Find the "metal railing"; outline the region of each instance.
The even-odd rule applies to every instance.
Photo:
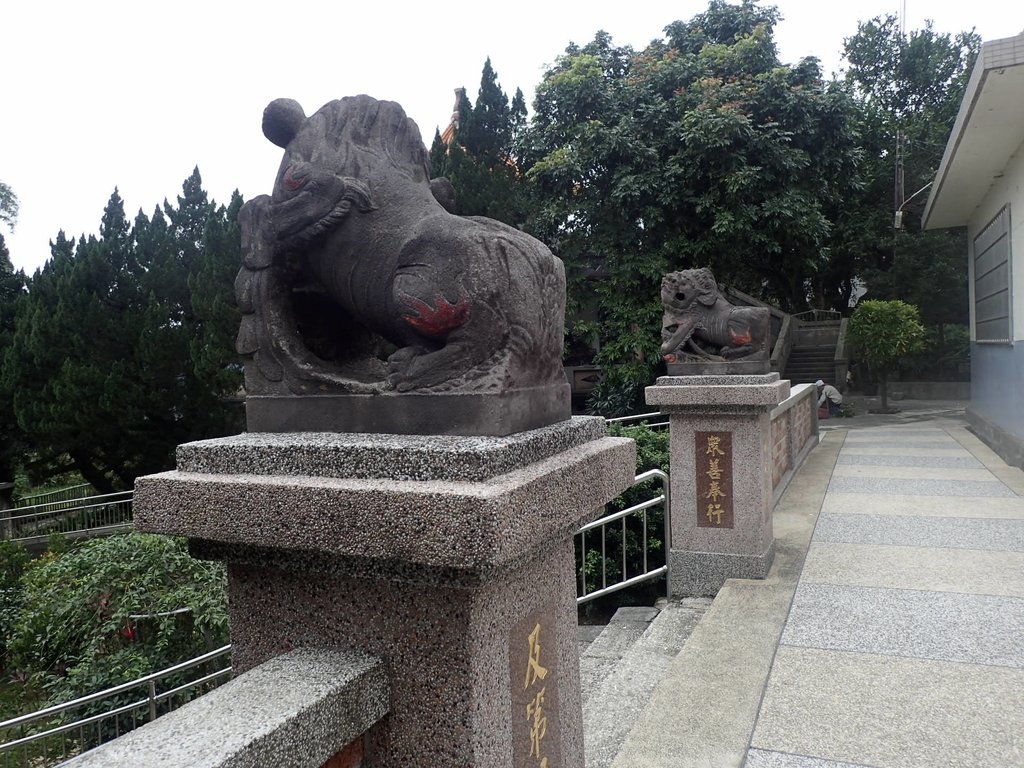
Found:
[[[22,507],[46,504],[54,504],[62,502],[69,502],[73,507],[80,499],[94,495],[95,491],[89,483],[83,483],[48,492],[22,497],[15,503],[15,507]]]
[[[0,518],[0,533],[4,538],[25,542],[46,537],[54,533],[70,535],[88,532],[110,532],[131,526],[132,516],[133,490],[76,499],[70,507],[68,501],[60,500],[6,510],[7,514]]]
[[[824,324],[836,324],[840,322],[842,318],[842,314],[836,310],[813,309],[791,315],[803,324],[823,323]]]
[[[651,430],[669,428],[669,423],[667,414],[659,412],[651,412],[653,413],[640,414],[628,416],[611,418],[606,418],[606,423],[611,424],[618,424],[624,426],[639,426],[645,423]]]
[[[670,548],[670,498],[669,475],[657,468],[636,475],[633,486],[651,479],[660,479],[663,493],[643,502],[605,516],[583,526],[576,535],[580,554],[578,573],[579,578],[577,604],[581,605],[602,596],[651,580],[659,578],[668,571],[667,562],[653,568],[649,568],[648,510],[653,507],[663,505],[663,535],[661,551],[664,561]],[[587,534],[600,528],[600,587],[588,592]],[[631,577],[628,568],[627,522],[630,518],[640,522],[640,539],[641,565]],[[621,524],[621,535],[616,545],[620,552],[610,555],[617,560],[621,557],[621,570],[617,581],[608,584],[608,568],[610,560],[608,549],[608,526],[617,522]]]
[[[45,768],[119,736],[176,708],[219,685],[232,672],[229,662],[230,644],[166,669],[102,691],[28,714],[0,722],[0,753],[4,767]],[[182,680],[185,672],[204,666],[201,676],[193,680]]]

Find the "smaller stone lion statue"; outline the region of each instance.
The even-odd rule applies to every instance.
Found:
[[[661,294],[663,309],[661,353],[666,362],[673,363],[688,361],[727,361],[739,359],[767,359],[770,316],[767,307],[733,306],[722,297],[713,274],[707,267],[669,273],[663,278]]]

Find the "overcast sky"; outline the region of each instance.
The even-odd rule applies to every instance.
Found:
[[[246,199],[270,191],[282,152],[263,137],[260,126],[262,110],[271,99],[284,96],[298,99],[309,115],[330,99],[361,93],[400,102],[419,126],[427,143],[451,115],[454,88],[463,84],[474,99],[484,59],[489,55],[503,88],[511,95],[520,86],[529,101],[545,70],[570,42],[585,44],[602,28],[618,43],[641,48],[675,19],[688,19],[707,8],[707,0],[585,0],[521,0],[504,4],[450,0],[440,3],[350,2],[187,0],[161,4],[133,1],[55,2],[8,2],[0,16],[0,37],[6,74],[0,100],[0,179],[11,185],[22,204],[15,232],[3,231],[15,266],[33,272],[49,257],[48,243],[62,228],[70,238],[97,232],[103,208],[117,186],[130,219],[141,208],[148,214],[166,198],[173,201],[185,179],[198,164],[208,194],[225,205],[236,187]],[[839,69],[842,40],[855,32],[858,21],[900,11],[900,0],[776,0],[784,19],[775,30],[781,60],[789,64],[811,54],[821,59],[826,74]],[[904,0],[907,30],[921,28],[929,17],[939,33],[974,29],[986,40],[1012,36],[1024,30],[1024,3],[1007,0]]]

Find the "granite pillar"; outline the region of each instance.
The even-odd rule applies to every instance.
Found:
[[[535,766],[548,757],[548,765],[582,768],[583,758],[572,536],[581,524],[597,516],[605,503],[631,484],[635,465],[633,441],[606,437],[603,419],[579,418],[506,437],[415,436],[325,433],[255,433],[179,446],[176,471],[141,478],[136,484],[135,517],[139,530],[187,536],[195,555],[227,561],[234,665],[241,672],[296,647],[340,647],[360,649],[385,660],[392,695],[389,715],[367,734],[364,766]]]
[[[670,416],[671,508],[671,542],[669,554],[669,591],[672,596],[715,595],[727,578],[765,578],[775,555],[772,525],[772,454],[770,412],[789,395],[789,382],[772,373],[760,375],[664,376],[646,390],[647,402]]]

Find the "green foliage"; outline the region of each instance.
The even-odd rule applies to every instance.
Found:
[[[888,374],[905,358],[922,350],[924,346],[925,330],[921,323],[917,308],[900,300],[883,301],[875,300],[866,300],[859,303],[849,322],[847,333],[847,338],[856,356],[879,374],[881,379],[882,411],[888,410],[886,384]]]
[[[2,222],[10,228],[13,228],[16,222],[19,209],[19,200],[10,185],[0,180],[0,222]]]
[[[20,270],[15,272],[2,234],[0,234],[0,362],[14,337],[16,305],[25,292],[26,277]],[[0,379],[0,482],[11,481],[15,475],[15,468],[26,447],[26,442],[21,430],[18,426],[13,406],[13,393],[4,387],[2,379]]]
[[[858,178],[859,153],[855,105],[845,88],[823,82],[813,59],[791,67],[778,63],[772,32],[778,13],[746,1],[735,6],[715,0],[705,14],[667,26],[667,40],[653,42],[641,52],[616,44],[602,31],[586,47],[569,46],[537,87],[534,119],[522,141],[522,164],[538,193],[537,232],[567,264],[570,316],[594,318],[569,330],[582,339],[596,330],[599,351],[596,359],[606,372],[625,365],[648,384],[660,362],[657,330],[660,326],[659,283],[665,271],[709,265],[719,280],[793,310],[807,308],[807,292],[827,266],[835,215]]]
[[[969,371],[970,349],[970,338],[969,327],[965,324],[927,326],[922,350],[901,359],[899,369],[904,378],[928,380],[966,380]]]
[[[517,227],[523,226],[527,219],[528,209],[526,190],[515,164],[513,148],[525,123],[526,115],[525,99],[519,88],[510,103],[488,58],[484,64],[479,91],[475,105],[466,96],[460,101],[458,126],[452,144],[445,146],[439,133],[435,137],[430,153],[433,175],[448,178],[456,191],[456,214],[486,216]]]
[[[34,563],[23,575],[22,607],[10,640],[11,663],[45,687],[52,703],[62,702],[115,685],[190,658],[227,642],[226,578],[222,565],[191,559],[182,540],[153,535],[127,534],[87,541],[60,555],[49,554]],[[172,613],[184,607],[188,612]]]
[[[923,347],[924,330],[916,307],[899,300],[882,301],[876,300],[866,300],[859,303],[848,325],[848,339],[855,352],[869,364],[882,367],[892,366],[902,358],[918,351]]]
[[[864,149],[863,184],[847,199],[841,220],[844,262],[848,270],[865,278],[872,298],[898,298],[919,305],[926,325],[966,322],[967,313],[965,256],[967,249],[962,232],[920,233],[920,216],[928,199],[927,186],[933,182],[982,40],[976,33],[937,34],[929,21],[924,29],[902,34],[897,16],[889,15],[858,24],[857,33],[844,41],[848,66],[845,81],[859,103],[861,143]],[[900,210],[904,229],[893,231],[894,211]]]
[[[166,203],[149,218],[140,212],[130,225],[116,189],[102,216],[98,235],[69,241],[62,231],[51,245],[51,259],[31,279],[28,292],[17,301],[12,334],[0,372],[0,389],[11,394],[14,414],[34,456],[26,467],[34,481],[74,469],[101,492],[130,487],[136,476],[168,469],[177,443],[234,432],[241,425],[239,408],[226,402],[241,386],[241,372],[230,341],[238,327],[233,295],[233,275],[239,262],[239,236],[235,218],[242,201],[236,193],[228,210],[208,201],[197,169],[185,182],[176,207]]]
[[[31,558],[29,553],[21,544],[7,540],[0,540],[0,673],[5,672],[7,668],[7,653],[8,643],[20,610],[22,597],[21,577],[29,563]]]
[[[607,557],[604,574],[601,569],[600,547],[600,530],[588,535],[588,545],[585,562],[577,546],[577,564],[589,592],[601,587],[603,575],[610,584],[619,581],[622,575],[622,554],[625,547],[627,576],[633,577],[642,571],[644,560],[644,517],[640,512],[627,518],[624,537],[622,524],[617,522],[606,527],[605,534],[605,550]],[[618,424],[608,425],[609,436],[631,438],[637,443],[636,475],[653,468],[669,472],[669,434],[667,430],[653,430],[644,423],[638,425],[623,426]],[[648,508],[646,523],[647,569],[658,568],[665,563],[664,529],[665,511],[662,506]],[[606,514],[641,503],[661,493],[661,483],[657,480],[647,480],[628,489],[606,506]],[[648,584],[638,587],[637,597],[642,596],[641,601],[649,600],[652,587]],[[615,600],[629,600],[629,595],[620,594]]]

